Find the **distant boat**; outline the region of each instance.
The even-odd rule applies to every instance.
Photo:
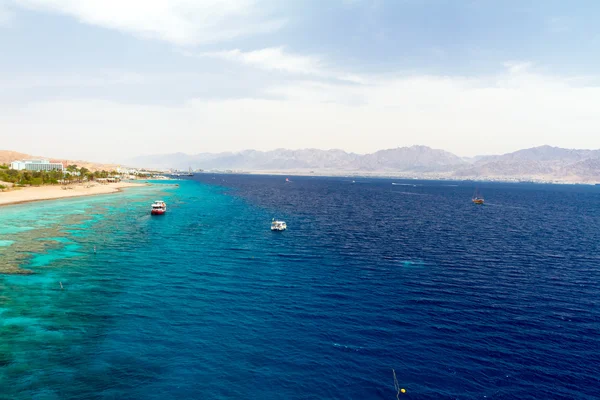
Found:
[[[167,206],[165,202],[160,200],[157,200],[152,204],[151,209],[151,214],[154,215],[161,215],[166,213]]]
[[[408,186],[417,187],[417,185],[416,184],[404,183],[398,183],[392,182],[392,185],[401,186]]]
[[[187,176],[194,176],[194,174],[191,168],[191,166],[188,171],[189,172],[181,171],[174,171],[171,175],[176,177]]]
[[[287,226],[285,221],[282,221],[273,219],[271,225],[271,230],[274,231],[283,231],[287,229]]]
[[[484,200],[483,196],[479,194],[478,190],[476,190],[473,196],[472,201],[475,204],[483,205],[484,204]]]

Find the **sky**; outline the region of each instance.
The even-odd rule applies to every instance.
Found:
[[[315,148],[364,153],[402,146],[425,145],[465,156],[504,153],[543,144],[571,148],[600,148],[600,24],[600,1],[514,0],[187,0],[0,0],[0,148],[42,156],[111,162],[148,154]]]

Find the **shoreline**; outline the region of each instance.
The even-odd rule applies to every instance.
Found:
[[[439,175],[416,175],[391,173],[368,173],[337,171],[319,171],[309,172],[301,170],[294,170],[286,171],[276,170],[272,171],[268,170],[245,170],[219,171],[209,171],[211,170],[196,173],[208,175],[212,174],[227,175],[232,175],[283,176],[345,178],[392,179],[419,181],[441,181],[462,182],[485,183],[498,183],[519,184],[523,183],[549,185],[573,185],[594,186],[600,183],[594,180],[566,179],[560,179],[551,177],[531,176],[519,178],[513,177],[483,176],[475,177],[471,176],[459,177],[441,174]]]
[[[35,202],[57,200],[81,197],[110,194],[115,194],[121,192],[126,188],[147,186],[147,183],[120,182],[118,183],[111,183],[104,185],[95,184],[97,185],[89,186],[80,184],[72,186],[66,186],[72,189],[62,189],[61,185],[30,187],[22,188],[5,192],[0,192],[0,207],[30,203]]]

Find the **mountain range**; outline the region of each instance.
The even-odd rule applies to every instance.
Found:
[[[381,176],[434,179],[521,181],[573,183],[600,183],[600,150],[581,150],[542,146],[499,155],[462,158],[449,152],[424,146],[413,146],[382,150],[368,154],[349,153],[342,150],[326,150],[310,149],[294,150],[280,149],[269,151],[246,150],[241,152],[203,153],[192,155],[181,153],[141,156],[125,161],[124,165],[154,169],[195,169],[263,173]],[[17,159],[40,158],[21,153],[0,150],[0,164],[9,163]],[[117,169],[117,165],[75,161],[60,160],[67,164],[76,164],[92,170],[104,169],[109,170]]]
[[[150,168],[187,170],[188,168],[210,170],[229,170],[241,172],[302,174],[307,173],[341,175],[373,175],[424,178],[501,180],[600,183],[600,150],[579,150],[545,146],[526,149],[502,155],[462,158],[449,152],[424,146],[412,146],[377,151],[369,154],[348,153],[342,150],[324,150],[312,149],[294,150],[280,149],[269,151],[248,150],[235,153],[203,153],[192,155],[181,153],[154,155],[137,157],[127,161],[128,165]]]

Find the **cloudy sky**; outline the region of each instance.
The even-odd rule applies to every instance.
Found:
[[[600,2],[549,0],[279,0],[0,0],[0,148],[48,156],[114,161],[137,155],[182,151],[187,153],[285,148],[337,148],[360,153],[421,143],[467,156],[505,152],[545,144],[574,148],[600,148],[600,28],[597,22]]]

